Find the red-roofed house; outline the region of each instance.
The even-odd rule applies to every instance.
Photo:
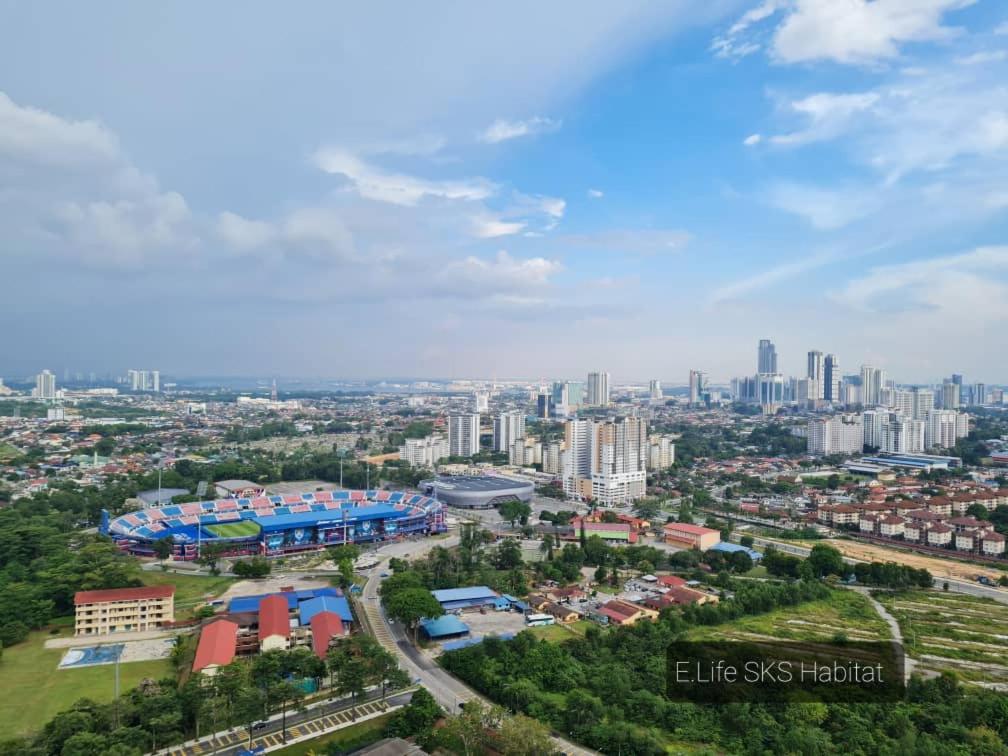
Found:
[[[262,599],[259,605],[259,631],[260,651],[265,652],[272,650],[287,650],[290,634],[290,624],[289,607],[287,599],[283,595],[274,594]]]
[[[78,592],[74,596],[75,610],[75,635],[94,635],[118,632],[132,632],[154,630],[174,620],[174,585],[155,586]]]
[[[314,653],[321,659],[325,659],[333,640],[340,638],[344,635],[344,627],[341,619],[335,612],[327,611],[322,611],[317,613],[311,618],[310,625],[312,633],[312,645]]]
[[[238,624],[226,620],[217,620],[204,627],[201,633],[193,664],[193,671],[210,676],[215,675],[220,667],[229,664],[235,657],[238,629]]]
[[[642,619],[654,620],[659,616],[659,612],[647,608],[636,604],[616,599],[605,603],[596,610],[597,615],[605,618],[608,624],[619,625],[631,625]]]
[[[670,588],[677,587],[682,587],[686,585],[687,581],[683,578],[672,575],[661,575],[656,579],[659,586]]]

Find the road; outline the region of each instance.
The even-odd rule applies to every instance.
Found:
[[[458,713],[460,703],[477,699],[489,704],[487,700],[441,668],[413,646],[402,627],[390,622],[385,616],[380,604],[378,592],[382,581],[380,566],[373,570],[364,588],[361,600],[369,623],[377,640],[385,647],[397,655],[400,664],[413,680],[424,686],[446,711]],[[596,753],[555,736],[554,743],[562,753],[574,756],[588,756]],[[443,540],[430,545],[445,545]]]
[[[865,596],[881,619],[885,621],[890,629],[892,639],[902,651],[904,668],[904,682],[909,682],[917,662],[906,653],[902,631],[896,618],[878,601],[872,596],[869,588],[858,586],[844,586]]]
[[[949,591],[991,599],[1008,605],[1008,591],[1003,590],[978,583],[950,578],[935,578],[933,584],[937,588],[942,588],[944,583],[948,583]],[[771,544],[779,551],[785,553],[803,557],[807,557],[811,551],[810,547],[805,547],[780,541],[775,541],[759,537],[754,537],[754,545],[763,548]],[[849,564],[863,563],[865,561],[844,556],[844,561]]]

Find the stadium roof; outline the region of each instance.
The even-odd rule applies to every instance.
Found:
[[[340,596],[334,596],[324,595],[299,602],[299,619],[302,626],[312,623],[313,618],[319,613],[328,612],[334,613],[344,622],[353,622],[353,617],[347,598]]]
[[[495,598],[499,595],[487,586],[471,587],[437,590],[432,591],[433,596],[441,603],[481,599],[491,599]]]
[[[279,595],[286,599],[289,611],[295,610],[300,602],[320,596],[340,596],[339,590],[333,588],[321,588],[296,591],[283,592],[272,594],[265,594],[237,597],[230,601],[228,611],[232,613],[243,613],[247,612],[258,613],[261,601],[271,595]]]
[[[379,519],[397,519],[410,516],[414,514],[408,510],[400,509],[390,506],[377,504],[372,506],[353,508],[348,507],[318,512],[311,511],[306,512],[265,516],[261,516],[256,518],[264,532],[269,532],[302,526],[311,527],[321,522],[331,522],[339,524],[344,521],[343,512],[346,512],[345,522]]]
[[[263,639],[272,636],[290,637],[290,623],[288,605],[282,594],[274,594],[262,599],[259,605],[259,638]]]
[[[199,671],[211,665],[217,665],[222,666],[228,664],[234,659],[235,655],[238,625],[227,620],[217,620],[204,627],[201,633],[193,664],[193,671]]]
[[[420,623],[421,628],[430,638],[434,638],[465,634],[469,632],[469,627],[456,616],[450,614],[434,619],[423,619]]]
[[[534,486],[533,482],[521,479],[507,478],[500,476],[453,476],[449,477],[437,478],[430,482],[440,488],[448,490],[456,490],[490,492],[518,487]]]
[[[117,601],[138,600],[160,598],[165,598],[175,595],[175,585],[160,585],[154,586],[116,589],[85,591],[75,592],[74,601],[75,605],[79,605],[97,603]]]

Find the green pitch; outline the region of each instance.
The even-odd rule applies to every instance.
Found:
[[[218,537],[223,538],[228,538],[247,537],[256,535],[260,532],[260,528],[258,524],[249,520],[240,521],[231,523],[208,525],[204,526],[204,529]]]

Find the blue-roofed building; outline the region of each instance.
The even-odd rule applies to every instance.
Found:
[[[341,597],[341,593],[335,588],[328,587],[316,589],[310,589],[298,591],[284,591],[279,594],[287,600],[289,611],[293,613],[297,611],[300,603],[320,596]],[[229,613],[258,613],[260,602],[271,594],[262,594],[258,595],[237,597],[231,600],[228,607]]]
[[[309,624],[314,616],[320,612],[327,611],[332,612],[339,616],[344,624],[351,623],[354,619],[346,597],[323,595],[302,601],[298,604],[299,619],[302,626]]]
[[[746,552],[755,563],[762,559],[763,554],[750,548],[738,544],[722,541],[709,549],[709,551],[716,551],[728,554],[739,552]]]
[[[463,609],[495,605],[500,595],[486,586],[470,587],[438,590],[432,591],[432,595],[439,602],[446,613]]]
[[[447,614],[435,619],[422,619],[420,622],[420,629],[426,634],[429,639],[434,640],[456,637],[461,637],[469,634],[469,627],[457,617],[455,615]]]

